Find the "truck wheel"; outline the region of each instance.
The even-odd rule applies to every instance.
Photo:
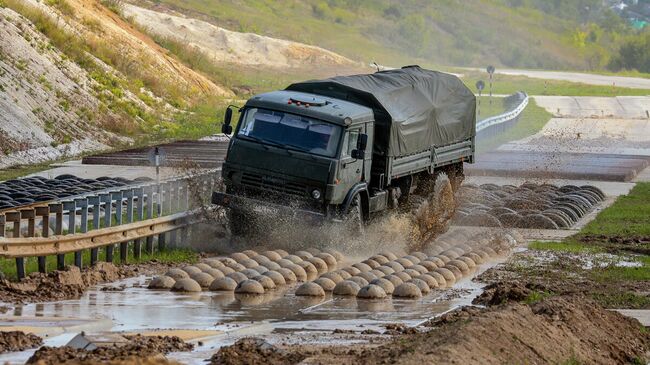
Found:
[[[434,238],[447,230],[448,223],[455,211],[455,200],[454,195],[450,181],[445,173],[441,172],[437,176],[433,187],[433,191],[424,199],[419,199],[419,204],[413,206],[412,211],[414,222],[419,232],[419,244],[423,244]]]
[[[347,231],[354,235],[357,234],[363,235],[365,232],[363,218],[363,213],[362,209],[360,196],[356,195],[352,200],[349,209],[344,218],[344,222]]]
[[[433,196],[435,209],[435,213],[442,225],[446,225],[449,220],[453,217],[456,209],[456,204],[453,186],[453,180],[449,178],[445,173],[440,173],[435,181]]]
[[[465,178],[464,171],[464,166],[462,162],[448,166],[450,167],[446,171],[448,177],[452,188],[454,192],[458,191],[458,190]]]

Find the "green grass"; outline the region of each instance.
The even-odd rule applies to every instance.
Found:
[[[592,293],[590,296],[600,304],[607,308],[617,308],[638,309],[642,309],[650,307],[650,296],[641,295],[631,292],[617,292],[603,293],[597,292],[599,293]]]
[[[629,267],[609,266],[605,268],[592,269],[592,276],[595,280],[602,281],[650,281],[650,265],[644,265],[639,267]]]
[[[521,76],[499,74],[495,74],[493,81],[493,94],[511,94],[518,91],[523,91],[531,95],[583,96],[643,96],[650,95],[650,89],[637,89],[599,85],[594,85],[558,80],[546,80]],[[483,92],[487,94],[488,74],[484,72],[460,71],[463,75],[463,82],[474,91],[477,92],[475,85],[478,80],[483,80],[486,84],[486,88]]]
[[[553,295],[554,295],[554,293],[547,291],[533,291],[524,299],[524,303],[529,304],[533,304],[538,302]]]
[[[552,115],[535,103],[534,99],[529,99],[529,103],[525,110],[523,111],[517,124],[505,131],[490,139],[482,140],[477,146],[478,153],[490,150],[499,146],[504,143],[520,139],[534,134],[541,130],[547,122],[551,119]]]
[[[50,161],[31,165],[18,165],[6,168],[0,170],[0,181],[4,181],[19,178],[31,174],[46,170],[50,168],[51,164],[55,163],[57,161]]]
[[[535,242],[531,242],[528,246],[529,249],[540,250],[556,251],[560,252],[577,253],[591,253],[603,251],[601,248],[579,243],[579,242],[566,241],[562,242],[547,242],[537,241]]]
[[[155,260],[163,264],[182,263],[194,263],[198,261],[198,254],[188,249],[168,249],[161,252],[156,252],[153,254],[143,253],[140,259],[136,260],[133,256],[132,245],[130,245],[130,251],[126,263],[130,264],[139,263],[143,263]],[[14,280],[17,278],[15,260],[0,258],[0,271],[9,279]],[[38,271],[37,257],[25,258],[25,267],[27,274]],[[56,270],[56,256],[46,256],[46,267],[48,272]],[[83,266],[86,267],[90,264],[90,250],[83,250],[82,257]],[[65,255],[65,262],[67,266],[74,264],[74,254],[70,253]],[[123,264],[120,260],[119,255],[118,244],[114,250],[114,263],[119,264]],[[106,253],[104,249],[100,249],[99,254],[99,261],[106,261]],[[143,241],[143,252],[144,250],[144,239]]]
[[[503,97],[494,97],[490,98],[489,96],[482,95],[484,96],[477,97],[477,120],[485,119],[486,118],[504,113],[505,112],[504,99]]]
[[[618,266],[614,263],[602,268],[596,268],[591,271],[591,275],[595,280],[604,281],[650,281],[650,256],[644,255],[633,259],[633,261],[638,262],[641,266],[634,267],[622,266]]]
[[[618,235],[623,236],[650,235],[650,182],[640,182],[626,195],[619,197],[614,204],[601,212],[597,216],[593,221],[588,224],[580,231],[580,235]]]

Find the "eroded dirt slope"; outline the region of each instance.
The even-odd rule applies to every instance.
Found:
[[[67,0],[72,12],[70,16],[61,17],[50,7],[34,0],[26,0],[32,5],[51,13],[58,19],[65,21],[72,31],[87,39],[89,43],[102,45],[113,48],[123,58],[123,62],[132,62],[134,67],[139,67],[144,77],[148,76],[158,78],[161,83],[176,84],[184,89],[189,97],[197,93],[227,96],[232,96],[231,92],[225,88],[215,84],[204,76],[187,67],[167,54],[168,53],[147,36],[143,34],[117,15],[102,5],[96,0]]]
[[[252,33],[244,33],[227,30],[204,21],[187,17],[180,14],[172,14],[143,8],[128,4],[124,6],[125,15],[133,18],[135,22],[162,36],[175,38],[199,48],[218,62],[239,65],[272,67],[277,68],[317,66],[322,67],[332,66],[361,67],[361,63],[354,61],[335,53],[322,48],[301,43],[263,36]]]
[[[9,8],[0,8],[0,168],[24,160],[35,162],[42,158],[57,158],[67,153],[81,150],[103,148],[113,135],[102,131],[89,117],[97,111],[99,104],[91,85],[91,81],[86,72],[68,59],[58,50],[49,46],[49,40],[36,30],[30,22]]]
[[[46,2],[31,0],[11,1],[10,6],[0,6],[0,168],[61,158],[128,142],[127,136],[146,128],[141,115],[145,112],[166,120],[175,109],[169,105],[191,105],[193,101],[208,97],[232,97],[234,93],[181,63],[132,25],[105,7],[98,0],[73,0]],[[70,42],[55,41],[47,37],[63,37],[71,37]],[[86,54],[83,62],[71,55]],[[28,15],[30,19],[23,17],[19,13]]]

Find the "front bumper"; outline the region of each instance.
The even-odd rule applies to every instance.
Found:
[[[247,197],[219,192],[212,192],[212,203],[221,206],[246,212],[253,212],[270,215],[274,214],[315,221],[321,221],[325,219],[326,215],[322,213],[288,206]]]

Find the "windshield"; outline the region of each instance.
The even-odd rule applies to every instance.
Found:
[[[238,134],[261,142],[329,157],[334,157],[336,153],[342,131],[340,126],[303,116],[264,109],[252,108],[246,110]]]

